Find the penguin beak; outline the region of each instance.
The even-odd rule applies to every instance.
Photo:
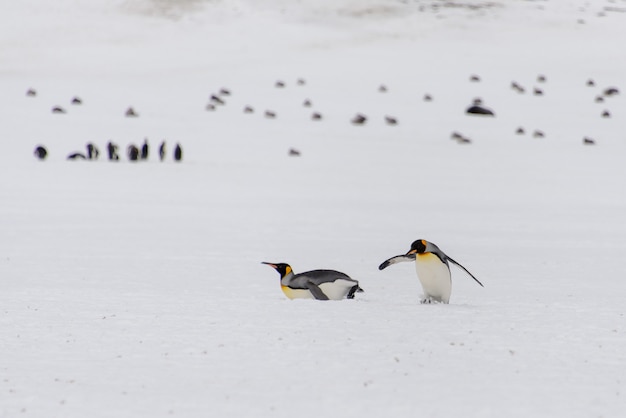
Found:
[[[273,264],[274,263],[265,262],[261,262],[261,264],[269,265],[270,266],[275,269],[277,268],[277,265]]]
[[[405,255],[407,255],[416,254],[417,252],[417,250],[413,249],[409,250]]]

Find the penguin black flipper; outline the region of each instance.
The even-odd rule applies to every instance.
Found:
[[[395,256],[385,261],[379,266],[379,270],[382,270],[393,264],[399,263],[400,262],[404,262],[415,261],[416,257],[415,253],[411,254],[408,254]]]
[[[347,296],[345,297],[348,299],[354,299],[355,295],[355,293],[360,292],[364,292],[364,290],[357,284],[351,288]]]
[[[485,286],[473,275],[463,266],[459,263],[457,262],[453,259],[448,256],[446,256],[447,260],[451,262],[456,265],[462,269],[469,275],[480,285],[483,287]]]
[[[329,300],[329,299],[317,285],[309,281],[305,284],[306,287],[317,300]]]

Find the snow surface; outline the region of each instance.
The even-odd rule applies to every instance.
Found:
[[[294,417],[623,417],[626,410],[626,286],[623,256],[626,245],[626,127],[625,78],[626,1],[550,1],[234,0],[230,1],[100,0],[18,1],[0,4],[0,417]],[[432,241],[476,275],[485,289],[454,266],[451,304],[419,305],[421,290],[412,264],[403,263],[378,272],[378,263],[403,252],[419,237]],[[297,273],[316,268],[340,269],[359,281],[365,291],[349,302],[288,301],[280,291],[278,274],[260,261],[289,262]],[[107,140],[118,143],[123,154],[129,143],[141,144],[146,136],[152,147],[148,163],[65,161],[92,140],[104,155]],[[184,162],[158,162],[156,148],[162,139],[183,145]],[[468,116],[463,111],[478,97],[497,114],[495,118]],[[204,110],[210,96],[224,86],[234,93],[214,112]],[[37,162],[32,153],[38,143],[47,146],[49,159]],[[593,102],[609,86],[619,87],[623,94]],[[363,127],[348,122],[358,111],[370,117]],[[462,145],[449,138],[455,130],[473,140]],[[523,95],[509,88],[513,80],[527,88]],[[138,110],[139,118],[123,117],[129,105]],[[384,115],[398,117],[398,126],[386,126]],[[52,114],[52,106],[65,106],[67,114]],[[585,135],[597,141],[595,147],[581,144]],[[309,119],[313,110],[323,113],[321,122]],[[262,117],[265,109],[277,112],[275,120]],[[69,103],[74,95],[84,100],[80,107]],[[301,157],[288,157],[290,147],[301,151]],[[243,114],[246,104],[255,107],[255,114]],[[534,86],[544,90],[543,97],[531,94]],[[27,88],[37,89],[37,97],[26,97]]]

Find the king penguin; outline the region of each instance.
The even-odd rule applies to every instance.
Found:
[[[284,294],[290,299],[306,299],[329,300],[353,299],[356,292],[362,292],[358,282],[345,274],[334,270],[315,270],[298,274],[294,274],[290,264],[262,262],[262,263],[270,266],[276,270],[280,275],[281,279],[281,288]]]
[[[432,243],[421,239],[413,242],[410,249],[406,254],[393,257],[385,261],[378,267],[380,271],[391,265],[396,263],[408,261],[415,261],[417,274],[422,286],[424,293],[421,303],[429,303],[440,302],[448,305],[451,293],[451,276],[448,261],[458,266],[468,274],[479,284],[484,287],[480,281],[470,273],[467,269],[444,253],[439,247]]]

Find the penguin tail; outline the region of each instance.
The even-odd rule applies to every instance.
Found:
[[[346,297],[348,299],[354,299],[355,295],[355,293],[361,293],[365,291],[358,285],[356,285],[352,287]]]

